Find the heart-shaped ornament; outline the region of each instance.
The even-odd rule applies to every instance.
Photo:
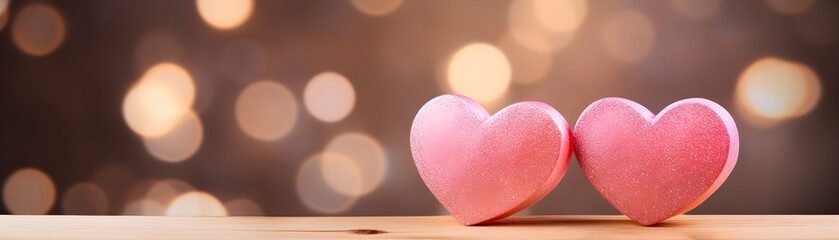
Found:
[[[496,220],[509,216],[535,203],[555,187],[566,172],[573,146],[569,125],[558,112],[547,104],[536,102],[521,102],[508,106],[492,116],[475,101],[461,95],[442,95],[427,102],[418,112],[413,122],[410,140],[413,158],[421,177],[431,192],[458,221],[465,225],[473,225]]]
[[[739,147],[738,133],[733,119],[723,107],[709,100],[697,98],[685,99],[672,104],[656,115],[637,103],[623,98],[606,98],[597,101],[588,106],[577,121],[574,131],[576,156],[585,175],[600,194],[615,207],[628,217],[643,225],[652,225],[688,211],[699,205],[718,189],[733,169],[737,159]]]

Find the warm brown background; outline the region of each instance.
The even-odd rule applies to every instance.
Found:
[[[89,179],[105,166],[123,166],[136,179],[105,189],[110,205],[108,213],[119,214],[127,199],[124,192],[140,180],[177,178],[224,201],[240,197],[251,199],[268,215],[441,215],[442,209],[420,180],[411,158],[408,136],[413,115],[426,100],[450,91],[440,86],[440,70],[454,51],[471,42],[498,43],[507,34],[509,1],[406,1],[392,13],[379,17],[364,15],[345,1],[256,1],[250,19],[238,28],[222,31],[210,27],[198,16],[194,1],[11,1],[7,12],[12,14],[0,35],[0,181],[23,167],[38,168],[50,176],[56,187],[56,202],[48,213],[62,214],[61,200],[67,187]],[[547,102],[563,114],[572,126],[583,109],[598,98],[617,96],[633,99],[656,113],[673,101],[698,96],[716,101],[731,111],[740,130],[741,148],[739,161],[729,179],[711,198],[690,213],[743,214],[839,214],[839,118],[836,80],[839,76],[839,18],[835,2],[817,1],[801,14],[788,15],[776,13],[762,1],[723,1],[711,17],[699,20],[684,18],[666,1],[595,1],[588,3],[588,15],[569,46],[552,54],[551,69],[543,80],[531,85],[511,83],[501,105],[528,100]],[[122,102],[126,93],[150,65],[136,61],[139,40],[151,33],[167,35],[179,44],[172,60],[191,73],[196,83],[196,111],[204,125],[204,141],[195,155],[181,163],[165,163],[152,157],[122,117]],[[374,191],[361,197],[344,212],[325,214],[307,208],[298,196],[294,181],[303,160],[321,150],[332,137],[348,131],[361,131],[377,139],[385,150],[388,165],[383,181]],[[808,114],[763,126],[746,120],[745,112],[735,108],[735,87],[739,76],[750,64],[768,55],[804,64],[817,73],[823,90],[817,104]],[[258,79],[271,79],[284,85],[296,96],[300,111],[292,133],[279,140],[266,142],[253,139],[240,130],[233,113],[237,95],[248,83]],[[66,24],[66,37],[56,50],[41,58],[28,55],[15,46],[10,29],[15,12],[33,3],[45,3],[60,12]],[[654,46],[642,61],[628,63],[616,61],[603,52],[600,35],[607,18],[628,8],[648,16],[656,30]],[[316,120],[302,105],[302,92],[309,78],[323,71],[336,71],[351,81],[357,95],[354,109],[344,120],[332,124]],[[531,208],[530,214],[614,214],[619,213],[596,193],[573,161],[566,175],[554,191]],[[248,38],[264,46],[264,68],[243,80],[232,80],[218,69],[220,51],[227,43],[240,38]],[[827,42],[813,43],[801,34],[799,20],[808,16],[818,16],[812,27],[826,34]]]

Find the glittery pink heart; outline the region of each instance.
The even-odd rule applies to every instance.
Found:
[[[431,100],[419,110],[412,125],[410,142],[414,160],[421,177],[432,193],[453,216],[464,225],[472,225],[500,219],[511,215],[537,202],[556,186],[566,171],[572,150],[572,138],[568,124],[560,114],[547,104],[536,102],[521,102],[508,106],[492,116],[473,100],[460,95],[442,95]]]
[[[592,103],[580,116],[574,130],[576,156],[585,175],[600,194],[626,216],[643,225],[651,225],[686,212],[699,205],[718,189],[733,169],[737,159],[739,144],[738,134],[733,119],[723,107],[709,100],[696,98],[682,100],[668,106],[656,116],[639,104],[623,98],[605,98]]]

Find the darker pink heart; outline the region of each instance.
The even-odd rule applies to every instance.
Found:
[[[639,104],[623,98],[604,98],[590,105],[580,116],[574,130],[576,156],[585,175],[600,194],[626,216],[643,225],[651,225],[686,212],[699,205],[718,189],[733,169],[737,159],[739,144],[738,133],[733,119],[723,107],[709,100],[696,98],[679,101],[668,106],[656,116]]]
[[[550,106],[537,102],[523,102],[510,105],[492,116],[477,103],[467,97],[456,95],[444,95],[432,99],[419,110],[412,125],[410,142],[414,160],[421,177],[432,193],[453,216],[464,225],[472,225],[500,219],[511,215],[530,206],[542,198],[556,186],[566,171],[572,150],[572,138],[569,127],[564,118]]]

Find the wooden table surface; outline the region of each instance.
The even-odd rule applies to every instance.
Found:
[[[142,216],[27,216],[1,215],[0,220],[0,239],[216,239],[312,238],[329,239],[341,238],[420,239],[555,239],[582,238],[697,239],[839,239],[839,216],[835,215],[682,215],[655,226],[645,227],[637,224],[622,216],[515,216],[496,223],[477,226],[462,226],[449,216],[393,217],[164,217]]]

